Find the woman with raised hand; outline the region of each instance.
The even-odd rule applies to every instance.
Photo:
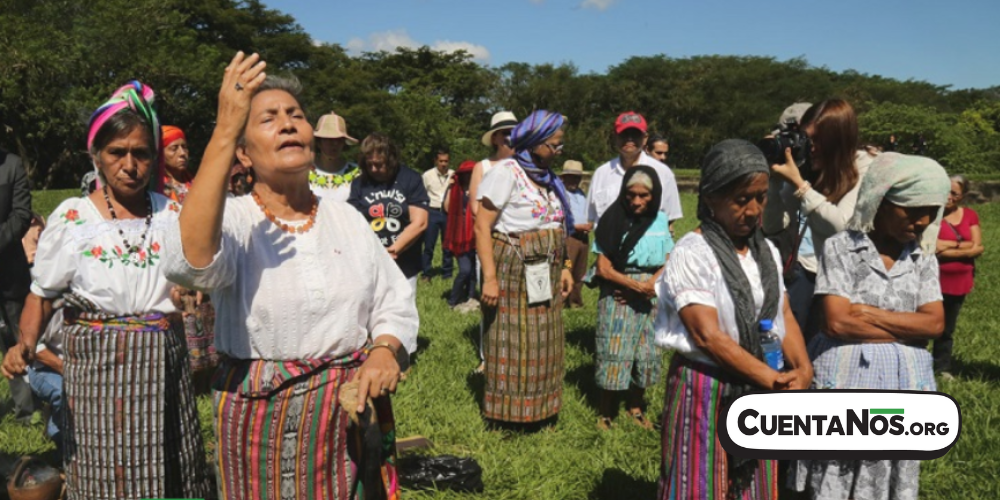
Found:
[[[307,180],[313,165],[313,130],[298,100],[299,85],[293,80],[264,75],[264,62],[255,54],[246,58],[242,52],[236,55],[223,75],[215,130],[177,225],[169,232],[166,248],[175,255],[163,262],[167,277],[189,288],[211,292],[217,310],[216,347],[223,358],[213,386],[219,491],[226,500],[269,498],[312,499],[347,499],[365,492],[397,498],[391,406],[387,395],[395,390],[400,374],[399,361],[415,349],[417,315],[410,287],[363,217],[353,207],[314,196]],[[370,422],[370,396],[377,420],[369,429],[384,431],[376,451],[354,449],[362,443],[348,432],[348,411],[358,411]],[[250,196],[227,197],[226,192],[233,155],[256,175]],[[342,408],[337,394],[351,380],[358,381],[358,407]]]
[[[551,169],[554,159],[563,150],[564,116],[540,109],[530,115],[512,130],[511,140],[516,156],[496,164],[484,177],[477,195],[481,204],[475,221],[476,249],[482,264],[483,280],[481,295],[486,333],[485,346],[486,385],[483,411],[486,418],[496,422],[525,424],[551,421],[560,411],[564,368],[564,334],[561,314],[563,298],[572,290],[572,277],[564,261],[566,228],[573,225],[565,190],[560,179]]]
[[[169,298],[172,286],[162,272],[168,230],[177,220],[180,205],[150,190],[160,151],[160,126],[153,107],[154,91],[135,80],[121,88],[91,116],[87,144],[101,186],[88,196],[66,200],[56,209],[38,243],[31,290],[21,320],[22,335],[17,354],[4,358],[4,374],[24,372],[24,362],[35,353],[38,336],[49,322],[53,300],[64,295],[64,449],[67,498],[85,500],[164,497],[204,498],[212,496],[181,324],[172,322],[169,315],[177,310]]]
[[[661,474],[657,499],[777,499],[777,461],[740,459],[725,452],[718,439],[720,409],[750,390],[807,389],[813,376],[799,328],[791,312],[781,279],[781,265],[777,250],[764,238],[759,221],[767,201],[769,167],[762,152],[751,143],[740,140],[727,140],[715,145],[703,159],[697,213],[701,226],[678,241],[657,284],[658,314],[656,321],[656,344],[675,351],[668,374],[663,416],[663,441]],[[770,332],[780,338],[786,372],[764,362],[761,330],[771,324]]]
[[[826,318],[820,333],[810,341],[808,348],[815,370],[814,388],[929,391],[936,390],[931,353],[927,351],[927,340],[939,337],[944,329],[944,312],[937,259],[921,248],[921,238],[937,238],[936,224],[945,205],[951,183],[943,168],[931,159],[894,153],[882,153],[873,161],[861,186],[856,209],[847,230],[828,239],[821,260],[815,289]],[[789,482],[799,491],[810,489],[814,499],[902,500],[917,499],[920,462],[916,460],[800,461],[794,464]]]
[[[617,412],[616,392],[628,391],[626,403],[629,414],[635,423],[650,431],[654,425],[645,417],[645,390],[659,382],[661,367],[661,350],[655,346],[653,325],[656,314],[656,284],[673,244],[666,215],[659,211],[662,189],[657,172],[648,166],[638,165],[626,171],[618,199],[602,216],[597,227],[594,251],[597,256],[595,277],[599,279],[601,293],[598,303],[598,319],[596,337],[596,381],[601,390],[599,428],[606,431]]]

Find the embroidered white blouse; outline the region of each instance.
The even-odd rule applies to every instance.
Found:
[[[153,215],[146,238],[140,251],[129,254],[119,231],[121,229],[130,246],[139,244],[146,229],[146,218],[113,221],[104,219],[94,204],[87,198],[73,198],[63,201],[49,218],[49,224],[41,234],[33,268],[31,291],[42,298],[55,299],[69,290],[89,300],[106,312],[119,315],[128,315],[153,312],[168,313],[177,310],[170,299],[171,284],[160,271],[165,231],[176,221],[180,208],[178,204],[159,194],[152,194]]]
[[[384,334],[395,336],[411,354],[415,351],[418,319],[412,288],[361,215],[352,206],[320,197],[314,227],[304,234],[287,234],[266,218],[250,196],[227,198],[223,220],[221,246],[212,263],[201,269],[191,266],[183,254],[178,223],[173,224],[166,236],[163,269],[169,279],[190,288],[210,292],[216,311],[215,344],[217,351],[239,359],[293,360],[345,356],[362,348],[369,340]]]
[[[706,305],[717,309],[720,329],[738,343],[739,335],[735,320],[736,314],[730,293],[717,260],[711,248],[701,234],[691,231],[677,243],[657,283],[658,313],[655,322],[656,344],[662,347],[675,349],[690,359],[713,366],[717,365],[712,358],[695,345],[679,314],[684,307],[694,304]],[[758,266],[748,251],[747,254],[738,256],[742,268],[750,283],[756,311],[758,315],[763,302],[764,294]],[[768,242],[779,273],[779,305],[777,317],[773,319],[773,331],[783,340],[785,335],[784,308],[785,287],[780,277],[781,271],[780,255],[775,247]]]
[[[477,200],[489,199],[499,211],[498,218],[494,225],[496,231],[506,234],[512,234],[533,231],[541,229],[553,229],[561,227],[565,217],[562,205],[553,189],[546,193],[532,184],[523,170],[513,159],[496,162],[485,174],[477,192]]]

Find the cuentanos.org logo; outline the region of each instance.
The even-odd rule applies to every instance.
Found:
[[[753,393],[739,397],[720,416],[719,440],[726,451],[738,457],[762,459],[829,460],[927,460],[942,457],[957,440],[961,429],[961,415],[956,401],[949,395],[937,392],[849,390],[809,390]]]

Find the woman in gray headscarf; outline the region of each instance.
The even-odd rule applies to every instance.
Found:
[[[682,238],[676,245],[657,286],[659,312],[656,323],[656,344],[676,350],[669,371],[663,419],[663,461],[658,498],[713,499],[736,497],[747,499],[771,499],[777,497],[777,461],[738,459],[727,454],[720,445],[716,431],[721,408],[750,389],[807,389],[813,373],[797,323],[791,313],[780,277],[781,269],[778,252],[763,236],[759,221],[767,200],[769,167],[761,151],[745,140],[726,140],[713,147],[703,161],[698,204],[699,228]],[[780,338],[788,372],[777,371],[764,362],[759,328],[765,320],[774,324],[770,330]]]
[[[809,352],[815,367],[814,387],[819,389],[936,390],[931,355],[927,350],[927,340],[939,337],[944,327],[944,312],[936,259],[932,250],[938,233],[937,226],[950,189],[950,181],[942,166],[927,158],[885,152],[875,159],[861,185],[857,206],[846,230],[827,240],[820,262],[815,291],[826,317],[822,331],[810,341]],[[801,461],[793,465],[790,483],[801,492],[810,487],[814,499],[903,500],[918,498],[919,460],[885,461]],[[921,248],[921,240],[932,246],[930,251]]]

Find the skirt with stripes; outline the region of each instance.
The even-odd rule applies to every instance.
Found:
[[[484,309],[486,382],[483,411],[486,418],[503,422],[522,423],[538,422],[557,415],[560,409],[564,371],[564,333],[561,313],[563,301],[560,294],[560,278],[563,265],[564,233],[560,228],[524,233],[518,236],[494,233],[493,248],[499,290],[498,307]],[[524,262],[532,263],[546,259],[550,262],[550,278],[553,300],[537,304],[528,304]]]
[[[122,317],[100,312],[86,300],[71,294],[67,298],[66,318],[64,326],[64,423],[67,500],[92,500],[146,498],[215,498],[207,470],[195,399],[191,389],[189,365],[181,324],[172,324],[161,314]]]
[[[372,432],[349,423],[348,413],[340,409],[339,394],[341,387],[351,380],[365,358],[363,351],[343,358],[283,361],[223,359],[213,382],[219,493],[224,500],[294,500],[399,499],[399,490],[395,464],[395,436],[393,416],[389,397],[374,399],[377,421],[375,451],[370,448]]]
[[[631,386],[646,388],[658,384],[662,370],[661,351],[654,344],[654,325],[657,299],[648,300],[634,299],[625,304],[618,303],[614,296],[615,287],[601,280],[601,292],[598,304],[598,317],[596,333],[596,384],[602,389],[616,391],[626,390]],[[649,280],[653,274],[642,272],[630,272],[626,269],[626,276],[641,282]]]
[[[777,461],[760,460],[749,485],[741,491],[730,491],[732,487],[728,469],[727,454],[719,442],[717,428],[723,392],[733,378],[722,369],[692,361],[679,354],[675,354],[669,368],[662,429],[662,465],[657,498],[661,500],[722,500],[732,498],[747,500],[771,500],[777,498]]]

